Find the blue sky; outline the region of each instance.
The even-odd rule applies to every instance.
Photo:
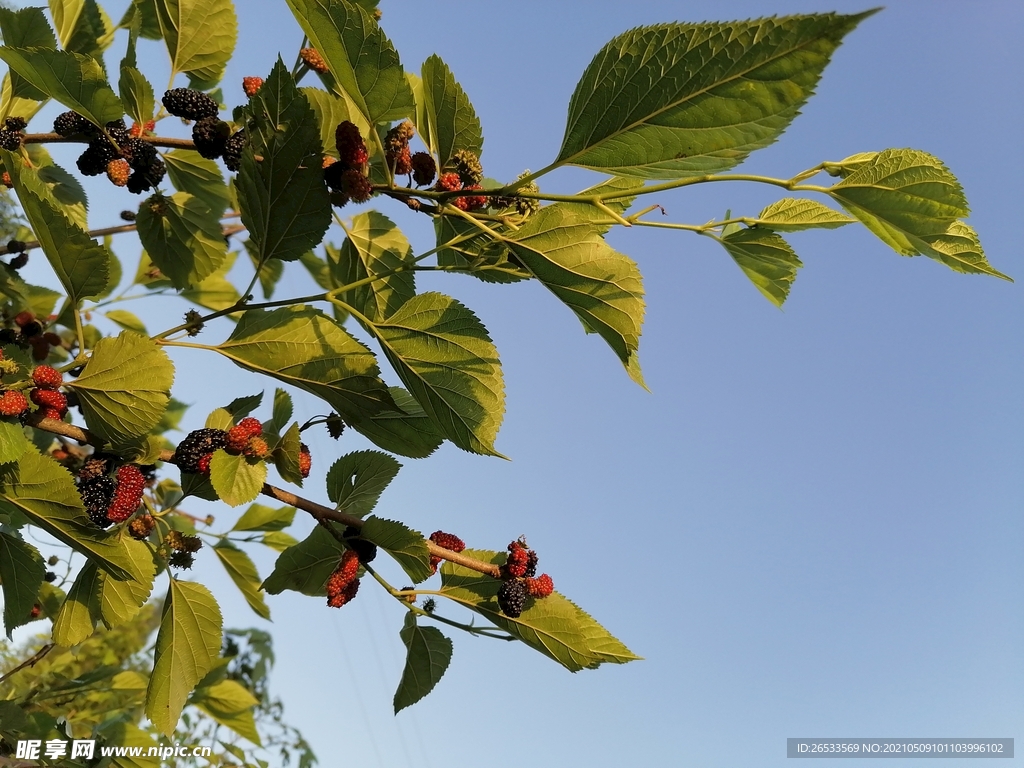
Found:
[[[649,305],[640,352],[650,393],[631,383],[610,351],[537,285],[487,286],[465,277],[422,279],[420,287],[448,292],[478,312],[502,353],[508,409],[497,447],[513,461],[475,457],[447,446],[425,462],[408,460],[378,510],[427,532],[440,528],[458,533],[472,546],[497,549],[525,533],[555,584],[646,660],[572,675],[525,647],[456,635],[453,664],[431,697],[395,718],[389,705],[402,668],[401,609],[370,584],[341,612],[301,596],[270,597],[278,659],[272,686],[325,765],[462,766],[784,765],[787,736],[1023,736],[1024,536],[1021,285],[957,274],[928,259],[899,257],[860,226],[790,238],[805,265],[782,312],[767,303],[715,242],[682,232],[614,231],[612,245],[640,262]],[[1019,241],[1024,5],[984,2],[894,2],[847,37],[806,108],[778,143],[750,157],[743,171],[781,177],[861,151],[913,146],[941,157],[965,187],[982,244],[996,269],[1024,279]],[[484,171],[501,180],[547,165],[559,150],[568,99],[584,67],[607,40],[632,26],[667,21],[725,20],[814,11],[861,12],[868,3],[771,0],[725,2],[383,3],[383,25],[410,71],[438,52],[468,92],[484,125]],[[240,3],[240,46],[224,82],[228,103],[241,101],[240,78],[268,72],[280,50],[290,63],[302,38],[283,1]],[[199,426],[209,409],[270,384],[200,352],[179,351],[176,396],[194,404],[188,427]],[[781,195],[769,187],[721,183],[655,196],[673,222],[702,223],[725,213],[752,215]],[[223,600],[227,626],[260,625],[209,557],[195,571]],[[94,182],[90,226],[112,225],[132,196]],[[319,477],[338,454],[366,446],[348,434],[338,445],[314,429],[310,440]],[[417,253],[434,245],[427,223],[385,203],[378,206],[406,229]],[[545,178],[543,189],[571,193],[596,181],[595,174],[569,169]],[[163,47],[149,42],[139,49],[142,69],[166,73]],[[275,298],[308,293],[308,279],[290,266]],[[176,300],[156,307],[157,317],[174,320],[185,308]],[[299,399],[299,419],[321,412],[315,401]],[[114,248],[128,261],[138,250],[127,237]],[[226,529],[236,512],[210,506]],[[257,552],[261,572],[268,573],[274,558]],[[326,500],[320,479],[307,495]]]

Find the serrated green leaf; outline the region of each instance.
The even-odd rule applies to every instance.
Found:
[[[642,277],[635,262],[612,249],[602,238],[599,226],[569,209],[558,206],[547,206],[531,217],[522,228],[506,241],[519,260],[557,297],[575,313],[587,329],[599,334],[615,352],[633,380],[644,387],[637,356],[640,334],[645,311]]]
[[[449,666],[453,650],[453,642],[434,627],[420,627],[416,622],[415,616],[409,612],[405,619],[405,623],[400,635],[407,648],[407,657],[401,680],[394,696],[393,704],[396,713],[422,699],[434,688]]]
[[[724,171],[741,162],[749,153],[772,143],[784,131],[814,90],[825,66],[845,35],[874,11],[854,15],[816,14],[724,23],[664,24],[633,29],[611,40],[587,67],[570,101],[566,132],[556,163],[577,165],[622,176],[649,178],[676,178]]]
[[[1013,282],[1010,277],[994,269],[990,264],[984,254],[978,237],[973,228],[961,221],[954,221],[944,233],[922,237],[929,247],[926,255],[948,266],[952,270],[966,274],[987,274]]]
[[[40,144],[31,144],[26,147],[32,165],[37,170],[39,179],[46,187],[59,208],[71,222],[83,230],[87,229],[88,205],[87,195],[78,178],[54,162],[48,151]],[[114,267],[112,255],[109,267]],[[97,298],[103,297],[101,293]]]
[[[402,465],[391,456],[375,451],[363,450],[347,454],[337,459],[328,471],[326,480],[328,496],[338,510],[360,517],[364,516],[372,511],[382,493],[398,473]]]
[[[31,448],[31,443],[25,434],[23,427],[17,419],[12,417],[1,417],[0,422],[0,464],[16,461],[27,451]]]
[[[557,592],[544,599],[529,598],[525,609],[518,618],[512,619],[502,614],[496,597],[502,581],[445,560],[441,566],[442,594],[477,612],[496,625],[573,672],[597,667],[604,663],[624,663],[640,659],[584,611]],[[504,563],[505,553],[480,550],[465,550],[464,555],[495,564]]]
[[[319,76],[327,89],[347,96],[368,125],[374,125],[413,116],[415,105],[395,48],[369,13],[357,4],[344,0],[288,0],[288,4],[310,43],[326,61],[329,71]]]
[[[226,411],[229,415],[231,419],[226,427],[217,427],[227,429],[233,426],[232,421],[236,422],[249,415],[262,404],[263,396],[263,391],[254,395],[237,397],[224,409],[217,409]]]
[[[432,575],[429,550],[423,534],[410,528],[399,522],[372,516],[365,520],[360,532],[361,537],[370,541],[389,553],[399,564],[414,583],[422,582]]]
[[[870,151],[868,152],[857,153],[837,162],[826,162],[822,164],[823,169],[831,176],[845,178],[857,170],[862,166],[873,161],[879,152]]]
[[[265,534],[260,540],[262,544],[280,553],[293,546],[297,545],[299,542],[295,537],[281,531],[272,531]]]
[[[296,508],[288,506],[277,508],[273,508],[257,503],[250,506],[244,514],[240,517],[231,530],[236,531],[279,531],[290,526],[294,519]]]
[[[237,252],[229,252],[220,268],[193,288],[182,290],[180,296],[200,306],[211,310],[218,311],[236,306],[240,298],[238,291],[233,284],[226,276],[232,267],[237,256]]]
[[[99,296],[108,285],[110,254],[67,216],[60,203],[35,170],[24,167],[14,154],[0,149],[0,156],[10,175],[25,214],[47,258],[72,302]]]
[[[181,477],[181,482],[182,492],[184,497],[192,496],[210,501],[219,501],[219,498],[208,477],[204,475],[183,473]]]
[[[122,328],[144,336],[149,336],[148,332],[143,322],[134,314],[126,310],[115,309],[113,310],[108,310],[105,314],[107,318]]]
[[[217,213],[212,210],[204,200],[184,192],[179,192],[169,197],[156,195],[140,208],[137,218],[137,228],[140,239],[151,259],[177,288],[194,287],[221,267],[226,256],[226,245]]]
[[[324,586],[328,578],[337,565],[345,548],[323,527],[317,526],[306,539],[287,549],[278,557],[273,571],[263,583],[261,589],[270,594],[279,594],[285,590],[293,590],[309,596],[325,596],[326,592]]]
[[[329,194],[323,180],[320,131],[316,123],[316,114],[279,58],[273,71],[250,101],[248,109],[252,116],[247,126],[248,146],[243,153],[240,171],[235,181],[241,209],[241,221],[246,226],[259,264],[271,258],[293,260],[320,243],[331,221]],[[257,154],[263,158],[261,162],[254,160]]]
[[[784,198],[763,209],[758,217],[757,225],[775,231],[797,231],[815,228],[833,229],[856,221],[839,212],[814,200],[791,198]]]
[[[442,443],[444,439],[437,427],[420,405],[407,390],[399,387],[390,387],[389,391],[398,410],[381,411],[370,418],[350,425],[358,432],[383,449],[412,458],[425,458],[431,455]]]
[[[30,7],[17,10],[0,7],[0,33],[6,46],[25,49],[44,48],[55,50],[57,46],[55,36],[41,8]],[[5,102],[19,100],[38,102],[47,99],[47,94],[37,88],[22,78],[12,69],[4,80]],[[23,111],[9,112],[4,116],[17,115],[27,116]]]
[[[379,377],[379,369],[373,354],[333,320],[314,308],[298,305],[270,311],[251,310],[243,314],[231,336],[216,349],[243,368],[267,375],[320,397],[349,420],[356,421],[393,407],[390,394]]]
[[[415,274],[412,270],[413,260],[412,248],[402,231],[387,217],[374,210],[355,215],[350,226],[346,227],[347,237],[339,251],[328,250],[328,266],[336,284],[343,286],[372,278],[403,267],[410,268],[342,293],[338,297],[374,322],[389,318],[407,301],[415,295]]]
[[[65,50],[82,54],[98,59],[102,65],[102,53],[113,43],[115,29],[113,23],[102,8],[93,0],[49,0],[49,6],[54,19],[56,30],[62,46]]]
[[[437,259],[439,266],[456,268],[483,282],[505,284],[531,279],[532,275],[519,265],[509,261],[510,252],[502,237],[512,231],[510,227],[497,223],[492,223],[489,228],[498,238],[482,231],[471,222],[461,218],[450,216],[436,217],[434,224],[438,248]]]
[[[209,428],[227,430],[234,426],[234,420],[231,411],[226,408],[216,408],[207,417],[204,424],[204,428]]]
[[[293,406],[292,399],[289,393],[282,389],[277,388],[274,395],[272,407],[272,418],[264,424],[265,429],[273,433],[279,433],[292,417],[293,411]]]
[[[100,64],[92,57],[68,51],[60,51],[43,48],[14,48],[5,46],[0,48],[0,56],[15,73],[47,96],[82,115],[97,125],[102,126],[123,116],[124,110],[120,100],[110,87]]]
[[[35,603],[46,569],[42,557],[37,548],[19,538],[0,532],[0,579],[4,601],[3,621],[7,636],[10,640],[14,629],[30,622],[30,613]]]
[[[156,8],[156,0],[133,0],[118,24],[118,28],[130,29],[133,24],[138,24],[138,35],[145,39],[158,40],[162,37],[159,20]]]
[[[436,151],[442,167],[460,150],[469,150],[478,156],[482,153],[483,137],[480,122],[469,98],[445,62],[435,54],[425,60],[421,69],[425,116],[428,122],[430,134],[436,143]]]
[[[253,709],[259,702],[248,690],[235,680],[225,679],[211,686],[198,688],[188,702],[201,709],[216,721],[257,745],[263,746],[256,728]]]
[[[415,116],[413,121],[420,139],[426,147],[428,152],[437,156],[437,141],[430,123],[430,119],[427,115],[423,81],[419,76],[411,72],[406,72],[405,77],[413,96],[415,107]]]
[[[303,482],[299,460],[301,445],[300,433],[298,424],[293,422],[273,450],[272,455],[279,475],[287,482],[302,486]]]
[[[165,603],[155,649],[154,667],[146,697],[146,715],[158,730],[167,736],[173,735],[182,710],[191,691],[213,666],[220,653],[222,629],[222,619],[219,607],[213,595],[202,585],[172,579]]]
[[[120,97],[127,113],[138,125],[143,125],[154,117],[155,98],[152,86],[141,72],[133,66],[122,65],[119,86]]]
[[[53,623],[52,635],[54,642],[61,646],[70,647],[77,645],[92,635],[98,616],[98,606],[97,601],[99,586],[99,571],[93,562],[87,562],[79,572]]]
[[[119,534],[121,543],[127,554],[135,563],[135,573],[142,578],[123,581],[117,581],[104,573],[99,573],[99,602],[100,616],[107,629],[124,625],[136,616],[148,599],[153,589],[156,568],[151,551],[146,544],[131,537],[123,527]]]
[[[504,411],[504,385],[497,352],[485,328],[474,313],[453,298],[432,292],[415,296],[384,322],[374,324],[372,330],[399,376],[445,437],[464,450],[487,455],[499,455],[493,445]]]
[[[174,150],[163,155],[171,182],[178,191],[187,193],[202,200],[219,220],[229,205],[229,194],[221,170],[216,162],[202,157],[196,152],[188,150]]]
[[[130,331],[123,331],[119,336],[103,338],[96,343],[91,356],[80,376],[66,385],[77,394],[88,429],[115,446],[145,435],[158,423],[168,405],[174,377],[173,365],[164,351],[153,341]]]
[[[194,79],[205,84],[214,84],[221,79],[234,50],[237,39],[237,20],[232,0],[156,0],[155,7],[157,19],[171,60],[172,73],[187,73]]]
[[[136,570],[136,565],[115,533],[98,529],[86,513],[76,486],[69,472],[50,458],[42,456],[34,450],[29,450],[16,462],[0,465],[0,512],[23,513],[29,520],[72,548],[86,555],[100,567],[120,579],[142,577]]]
[[[221,450],[214,452],[210,465],[210,480],[220,500],[233,507],[253,501],[259,494],[266,479],[267,469],[265,461],[252,461],[241,455],[233,455]]]
[[[218,543],[213,549],[229,576],[242,593],[250,608],[262,618],[270,620],[270,612],[260,591],[261,581],[255,565],[249,556],[226,540]]]
[[[802,263],[787,242],[779,234],[758,228],[742,228],[720,238],[720,241],[729,254],[762,294],[780,308],[787,297],[792,284]]]

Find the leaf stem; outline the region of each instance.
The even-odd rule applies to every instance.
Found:
[[[40,661],[55,647],[55,643],[48,643],[40,648],[36,653],[0,677],[0,685],[13,675],[24,668],[33,666]]]

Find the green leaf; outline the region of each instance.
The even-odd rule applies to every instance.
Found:
[[[611,40],[589,64],[571,99],[565,135],[556,163],[577,165],[618,175],[645,178],[678,178],[724,171],[741,162],[750,152],[773,143],[794,118],[814,90],[825,66],[845,35],[875,10],[855,15],[817,14],[725,23],[663,24],[633,29]]]
[[[335,137],[337,125],[346,120],[352,121],[347,101],[341,97],[318,88],[310,87],[303,87],[298,90],[306,99],[316,116],[316,123],[319,128],[320,138],[320,151],[322,155],[338,156]],[[364,136],[368,134],[368,126],[355,122]]]
[[[97,601],[99,586],[99,571],[94,563],[88,561],[79,572],[53,623],[52,635],[54,643],[66,647],[71,647],[77,645],[92,635],[98,615]]]
[[[349,421],[357,421],[393,406],[390,394],[379,377],[379,369],[373,354],[333,320],[314,308],[298,305],[270,311],[251,310],[244,313],[230,337],[217,348],[220,353],[246,369],[265,374],[322,398]]]
[[[397,409],[384,411],[364,420],[350,425],[358,432],[383,449],[412,458],[426,458],[440,446],[444,439],[437,427],[420,405],[406,389],[390,386],[389,390]]]
[[[219,220],[229,205],[229,197],[228,190],[218,164],[214,161],[202,157],[196,152],[188,150],[174,150],[163,155],[169,177],[175,188],[202,200]]]
[[[335,287],[331,282],[329,268],[325,260],[321,259],[310,250],[300,255],[299,260],[309,273],[316,284],[326,291]]]
[[[261,543],[279,553],[284,551],[289,548],[298,544],[298,540],[289,534],[279,531],[272,531],[265,534],[260,540]]]
[[[120,98],[127,112],[137,124],[143,125],[154,116],[155,104],[155,98],[152,86],[141,72],[133,66],[122,65],[119,83]]]
[[[146,39],[156,40],[161,39],[162,35],[156,7],[156,0],[134,0],[118,24],[118,28],[130,28],[137,18],[139,36]]]
[[[199,688],[193,694],[189,702],[204,711],[217,722],[257,745],[263,746],[256,728],[253,709],[259,702],[248,690],[235,680],[225,679],[211,686]]]
[[[303,482],[299,461],[301,446],[300,432],[298,424],[294,422],[281,438],[273,450],[272,456],[279,474],[287,482],[302,486]]]
[[[145,435],[158,423],[169,403],[174,376],[173,365],[165,352],[152,339],[124,330],[119,336],[103,338],[97,342],[81,375],[66,385],[77,394],[89,430],[115,446]]]
[[[787,297],[792,284],[802,263],[787,242],[779,234],[758,228],[741,228],[723,237],[719,240],[738,265],[764,296],[780,308]]]
[[[210,463],[210,480],[220,500],[233,507],[253,501],[259,494],[266,479],[267,469],[265,462],[261,460],[252,461],[241,455],[233,455],[221,450],[215,451]]]
[[[86,193],[78,178],[54,162],[48,151],[41,144],[30,144],[27,149],[31,162],[38,172],[39,180],[45,184],[53,199],[71,222],[84,230],[88,228],[87,217],[88,201]],[[116,260],[112,258],[110,266],[112,269]]]
[[[212,548],[230,577],[242,593],[247,603],[257,615],[265,619],[270,620],[270,612],[260,591],[260,585],[261,581],[255,565],[249,556],[243,551],[224,539]]]
[[[225,68],[233,53],[237,39],[237,20],[232,0],[156,0],[157,19],[171,60],[172,75],[180,72],[189,74],[192,78],[205,84],[215,84],[223,76]]]
[[[113,23],[102,8],[93,0],[49,0],[49,6],[54,19],[56,30],[62,46],[65,50],[86,55],[99,60],[102,66],[102,54],[113,42],[115,30]]]
[[[458,150],[469,150],[479,156],[482,152],[483,140],[480,122],[468,96],[457,81],[448,66],[435,54],[425,60],[421,68],[425,115],[429,125],[430,135],[436,143],[436,150],[441,166],[445,165]]]
[[[260,588],[270,594],[279,594],[285,590],[293,590],[309,596],[326,596],[325,583],[337,565],[345,549],[342,544],[321,526],[317,526],[305,540],[287,549],[278,557],[273,571]]]
[[[254,395],[237,397],[224,409],[230,417],[226,429],[230,429],[233,424],[243,418],[248,416],[262,404],[263,396],[263,391]]]
[[[374,322],[389,318],[407,301],[415,295],[415,283],[412,248],[402,232],[389,218],[375,211],[368,211],[355,216],[346,231],[348,236],[339,251],[333,252],[328,248],[328,266],[337,285],[342,286],[376,277],[403,267],[407,269],[339,294],[338,297]]]
[[[445,560],[441,567],[442,594],[477,612],[496,625],[573,672],[594,668],[604,663],[626,663],[640,658],[634,654],[583,610],[557,592],[544,599],[529,598],[523,613],[516,620],[505,616],[498,605],[496,595],[503,582]],[[495,564],[504,563],[505,553],[467,550],[464,555]]]
[[[238,302],[240,295],[232,282],[226,277],[235,262],[237,252],[229,252],[220,268],[202,281],[197,286],[182,291],[180,295],[184,298],[198,305],[211,310],[218,311],[235,306]]]
[[[357,516],[362,517],[372,511],[382,493],[398,473],[402,465],[389,455],[375,451],[363,450],[347,454],[336,460],[328,471],[326,480],[328,496],[338,510]]]
[[[504,411],[504,386],[497,352],[486,330],[474,313],[453,298],[432,292],[415,296],[384,322],[373,325],[373,330],[390,362],[410,391],[445,436],[462,449],[486,455],[498,455],[493,446]]]
[[[123,581],[116,581],[107,574],[99,573],[99,600],[100,616],[108,629],[124,625],[137,615],[150,596],[153,587],[156,568],[150,548],[146,544],[131,537],[123,527],[119,533],[121,543],[127,554],[135,563],[135,574],[143,578]]]
[[[279,531],[290,526],[294,519],[296,508],[288,506],[279,508],[273,508],[257,503],[251,505],[244,514],[240,517],[231,530],[236,531]]]
[[[272,407],[272,419],[264,423],[264,429],[274,433],[279,433],[292,417],[293,411],[293,405],[291,396],[283,389],[277,388],[274,395]]]
[[[210,671],[219,655],[221,646],[222,622],[221,612],[213,595],[202,585],[172,579],[164,606],[159,632],[156,641],[154,667],[146,697],[146,715],[158,730],[169,737],[174,733],[179,717],[189,695],[198,682]]]
[[[316,123],[316,114],[279,58],[274,70],[250,101],[249,110],[253,116],[246,129],[250,144],[243,153],[240,171],[236,179],[242,223],[246,226],[258,263],[273,258],[292,261],[319,243],[331,222],[329,194],[323,180],[320,131]],[[264,158],[260,163],[255,160],[256,154]]]
[[[636,198],[636,194],[625,194],[638,192],[645,186],[642,179],[622,177],[612,177],[586,189],[578,193],[579,196],[599,196],[622,195],[604,202],[605,206],[621,216],[631,207]],[[613,222],[608,213],[599,207],[589,203],[558,203],[556,207],[570,212],[579,219],[592,222],[601,234],[605,234],[611,229]]]
[[[68,471],[51,459],[30,449],[17,462],[0,465],[0,513],[23,513],[35,524],[75,550],[84,554],[104,570],[121,579],[144,577],[136,570],[137,566],[115,533],[99,529],[88,517],[74,481]]]
[[[16,11],[5,7],[0,7],[0,33],[6,46],[14,48],[39,48],[56,49],[56,38],[41,8],[28,7]],[[4,102],[19,100],[38,102],[45,100],[48,95],[23,79],[12,68],[5,79],[4,86]],[[7,112],[7,114],[25,116],[23,111]],[[17,106],[12,102],[12,109]]]
[[[386,551],[395,559],[414,583],[422,582],[432,575],[428,546],[422,533],[411,529],[401,523],[372,516],[366,519],[360,531],[360,536],[372,542]]]
[[[930,249],[924,254],[943,263],[952,270],[967,274],[987,274],[1013,282],[1011,278],[993,268],[983,253],[978,236],[972,227],[961,221],[954,221],[944,233],[923,237]]]
[[[208,416],[204,424],[204,428],[208,428],[228,430],[234,425],[234,419],[231,411],[226,408],[219,408],[213,410]],[[233,406],[238,400],[232,402]]]
[[[517,257],[543,284],[574,312],[589,332],[596,332],[606,341],[638,384],[644,385],[637,358],[640,333],[645,311],[641,273],[635,262],[612,249],[603,239],[598,225],[562,206],[546,206],[534,215],[506,242]]]
[[[423,81],[419,76],[411,72],[406,72],[405,76],[410,89],[413,95],[415,106],[415,117],[413,121],[421,140],[426,147],[428,152],[437,156],[437,141],[430,123],[430,119],[427,115]]]
[[[82,115],[97,125],[102,126],[123,116],[125,111],[120,101],[107,82],[102,67],[93,57],[67,51],[59,51],[46,48],[14,48],[0,46],[0,56],[9,66],[11,70],[44,94]]]
[[[414,116],[415,106],[412,93],[406,80],[395,48],[372,17],[364,8],[347,0],[288,0],[288,4],[306,36],[327,63],[329,72],[319,76],[328,89],[348,98],[370,126]]]
[[[448,668],[453,651],[453,642],[434,627],[420,627],[412,613],[407,613],[400,635],[407,648],[407,657],[401,680],[395,694],[393,703],[396,714],[403,709],[417,702],[430,693]]]
[[[30,613],[36,601],[46,568],[42,557],[37,548],[19,538],[0,532],[0,579],[4,601],[4,626],[9,640],[14,629],[30,622]]]
[[[125,310],[113,309],[115,310],[109,310],[105,313],[107,318],[122,328],[144,336],[149,336],[148,332],[142,321],[134,314]]]
[[[72,302],[97,296],[105,290],[108,282],[110,254],[80,227],[67,217],[62,205],[35,171],[24,167],[15,154],[0,149],[0,156],[10,175],[27,219],[45,254]]]
[[[497,237],[482,231],[471,222],[457,217],[443,216],[436,218],[434,224],[438,248],[437,261],[439,266],[457,268],[474,277],[488,283],[512,283],[532,278],[529,272],[509,260],[510,251],[501,237],[512,231],[509,227],[491,222],[490,229]]]
[[[226,256],[226,245],[217,213],[212,210],[204,200],[184,192],[179,192],[169,197],[154,195],[140,208],[137,218],[137,227],[140,240],[152,260],[177,288],[195,286],[220,268]]]
[[[757,226],[776,231],[790,232],[816,228],[833,229],[856,221],[839,212],[814,200],[791,198],[784,198],[763,209],[758,217]]]
[[[0,419],[0,464],[16,461],[27,451],[31,448],[31,443],[25,434],[23,427],[16,418],[5,417]]]

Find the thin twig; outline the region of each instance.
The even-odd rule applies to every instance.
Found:
[[[26,134],[22,139],[23,144],[62,143],[88,143],[93,139],[81,136],[65,137],[56,133],[44,133],[40,134]],[[176,149],[185,149],[194,150],[195,146],[193,140],[168,137],[142,136],[141,139],[155,146]]]
[[[0,685],[10,677],[25,667],[29,667],[34,666],[38,662],[55,647],[55,643],[48,643],[33,655],[0,677]]]

